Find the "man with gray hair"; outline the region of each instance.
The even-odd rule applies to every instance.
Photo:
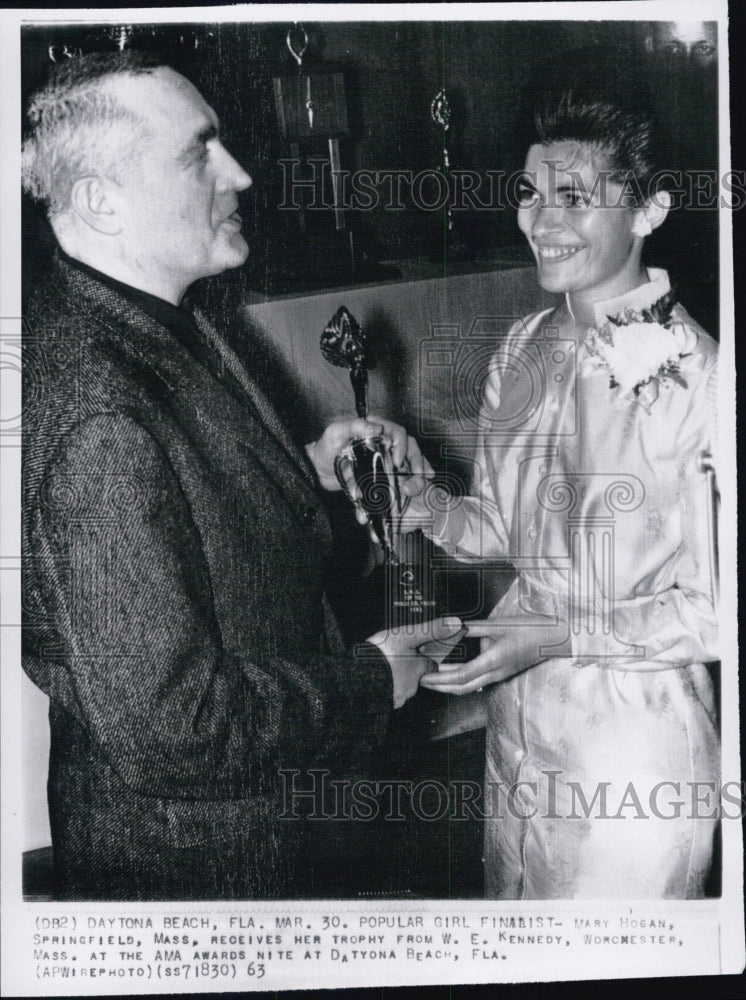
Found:
[[[174,899],[283,897],[319,891],[305,876],[309,861],[301,823],[280,821],[280,770],[306,770],[335,756],[360,760],[384,732],[390,710],[411,698],[430,663],[421,645],[457,632],[453,623],[437,621],[405,635],[379,632],[353,654],[345,651],[323,590],[323,570],[330,551],[330,530],[320,489],[338,489],[334,458],[355,437],[383,431],[391,437],[405,492],[420,491],[427,468],[416,444],[400,427],[382,419],[337,421],[304,450],[297,447],[248,370],[204,316],[184,303],[193,281],[241,265],[248,255],[237,198],[252,180],[220,142],[218,118],[191,83],[172,69],[135,53],[96,54],[65,62],[30,103],[23,157],[24,189],[45,204],[59,247],[49,276],[31,297],[24,357],[23,528],[24,669],[50,699],[51,752],[48,790],[55,863],[55,896],[60,899]]]

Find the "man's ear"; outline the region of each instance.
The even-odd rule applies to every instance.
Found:
[[[71,195],[71,204],[76,215],[91,228],[103,234],[110,235],[116,235],[121,231],[122,227],[121,221],[118,217],[115,206],[109,196],[108,183],[105,179],[97,175],[93,175],[80,178],[74,182]]]
[[[642,207],[636,210],[632,228],[632,234],[643,238],[648,235],[665,221],[672,204],[670,192],[661,190],[654,193]]]

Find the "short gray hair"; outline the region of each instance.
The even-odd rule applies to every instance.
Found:
[[[112,53],[96,53],[68,59],[54,67],[46,84],[33,94],[27,108],[28,131],[22,147],[22,186],[27,193],[44,204],[50,218],[69,209],[72,187],[78,178],[92,174],[103,174],[116,179],[138,166],[144,142],[150,134],[143,118],[118,101],[107,84],[118,76],[149,74],[167,64],[150,54],[128,51]],[[119,123],[126,125],[126,129],[112,128]]]

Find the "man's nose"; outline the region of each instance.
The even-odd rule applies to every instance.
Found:
[[[250,175],[244,170],[233,156],[223,147],[221,147],[221,158],[219,176],[219,181],[221,189],[227,191],[242,191],[248,189],[253,183]]]

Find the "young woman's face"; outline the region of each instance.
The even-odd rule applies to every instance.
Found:
[[[602,300],[620,295],[639,284],[641,240],[636,239],[632,231],[634,212],[621,185],[611,180],[603,158],[586,146],[571,142],[559,142],[548,145],[534,145],[529,150],[520,187],[518,222],[536,258],[539,285],[550,292],[577,294],[585,300]]]

